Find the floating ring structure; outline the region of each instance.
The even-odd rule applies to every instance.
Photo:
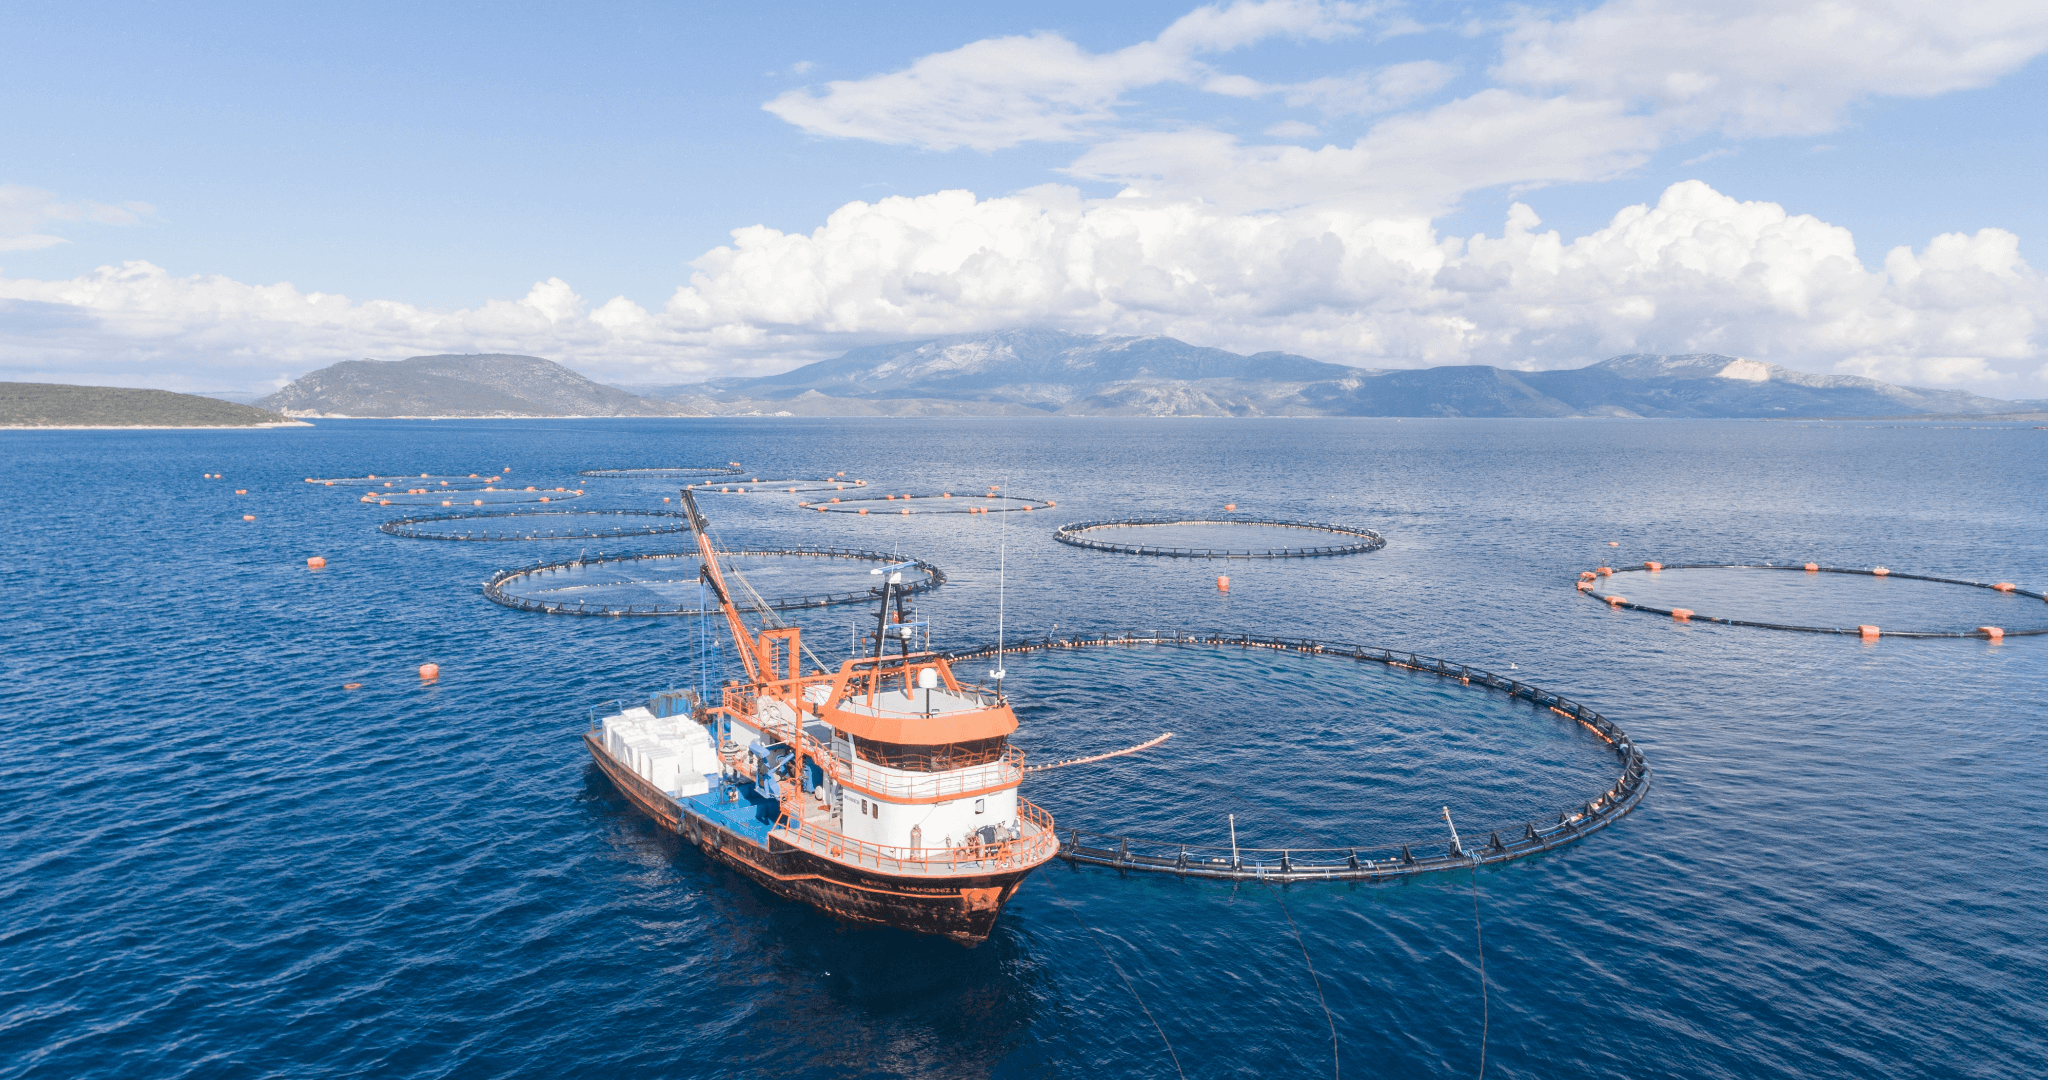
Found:
[[[1058,856],[1072,864],[1235,881],[1291,882],[1335,880],[1388,880],[1444,870],[1506,862],[1559,849],[1600,831],[1634,809],[1649,787],[1651,771],[1642,753],[1618,726],[1584,705],[1519,681],[1434,657],[1374,647],[1309,640],[1179,632],[1084,638],[1051,638],[954,653],[948,659],[958,661],[1033,651],[1129,646],[1159,646],[1264,649],[1351,660],[1421,673],[1527,700],[1585,728],[1608,743],[1622,767],[1615,783],[1578,806],[1557,813],[1555,823],[1540,827],[1531,819],[1520,836],[1505,841],[1497,831],[1476,851],[1439,841],[1401,846],[1400,850],[1320,847],[1237,848],[1142,839],[1115,833],[1070,828]]]
[[[1061,543],[1094,550],[1124,554],[1180,558],[1233,559],[1304,558],[1363,553],[1383,549],[1386,539],[1372,530],[1336,524],[1263,518],[1186,519],[1155,517],[1076,522],[1060,527],[1053,537]],[[1176,525],[1227,525],[1290,529],[1348,538],[1349,542],[1308,546],[1260,549],[1189,548],[1117,543],[1084,535],[1097,530],[1170,526]]]
[[[764,480],[757,477],[747,480],[711,480],[685,486],[694,492],[704,494],[797,494],[821,491],[855,489],[866,485],[867,481],[832,478],[785,478]]]
[[[615,510],[521,511],[451,514],[396,519],[379,525],[380,531],[393,537],[453,541],[534,541],[580,539],[610,539],[687,532],[689,522],[681,512],[621,509]],[[541,533],[533,529],[518,530],[517,521],[582,519],[591,525],[573,531]],[[457,533],[438,531],[429,527],[434,523],[473,522],[480,524],[478,531]],[[596,528],[595,523],[611,519],[621,523],[611,528]]]
[[[1623,609],[1670,617],[1674,620],[1808,633],[1854,636],[1866,639],[1880,637],[1927,638],[1987,638],[1995,640],[2010,637],[2048,635],[2048,626],[2018,630],[1984,626],[1966,630],[1894,630],[1871,626],[1831,627],[1796,625],[1705,616],[1684,608],[1666,609],[1629,601],[1624,595],[1600,591],[1599,579],[1626,573],[1695,569],[1775,570],[1808,573],[1826,573],[1932,582],[2020,595],[2048,601],[2048,595],[2016,587],[2010,583],[1993,583],[1896,572],[1883,568],[1850,568],[1822,566],[1818,564],[1783,565],[1777,564],[1676,564],[1648,563],[1636,567],[1610,568],[1581,572],[1579,591],[1616,609]]]
[[[799,507],[822,512],[855,514],[890,513],[901,515],[918,514],[976,514],[1026,512],[1057,506],[1055,501],[992,493],[962,494],[942,492],[935,493],[866,495],[850,499],[834,499],[827,503],[812,502],[798,503]],[[988,505],[989,500],[997,500],[1007,505]],[[914,502],[927,505],[913,506]]]
[[[664,479],[743,475],[743,470],[736,466],[678,466],[674,467],[661,467],[581,470],[577,475],[585,477],[623,479]]]
[[[490,475],[470,474],[463,476],[448,474],[429,474],[407,475],[373,474],[362,477],[320,478],[306,477],[305,483],[327,486],[386,487],[396,489],[401,483],[408,487],[421,486],[450,489],[456,484],[462,484],[473,481],[482,484],[496,483],[503,479],[503,473]]]
[[[661,560],[696,561],[696,552],[668,552],[604,558],[568,560],[500,571],[482,585],[485,596],[498,604],[519,610],[552,614],[621,617],[660,617],[697,616],[705,613],[697,607],[681,605],[592,605],[585,603],[546,602],[513,595],[506,590],[521,580],[560,570]],[[722,553],[734,557],[798,557],[866,561],[884,565],[909,562],[925,575],[924,580],[897,585],[897,594],[917,594],[935,589],[947,582],[943,570],[925,561],[881,552],[842,548],[801,547],[769,550],[747,550]],[[868,589],[765,599],[772,610],[792,610],[872,601],[882,596],[883,588],[879,585]],[[686,578],[670,578],[671,582],[697,579],[694,572]]]
[[[558,487],[546,488],[531,486],[523,488],[486,486],[465,488],[434,488],[420,487],[388,491],[374,490],[360,497],[358,502],[374,505],[426,505],[440,497],[443,506],[451,506],[464,500],[475,506],[509,503],[541,503],[565,501],[585,497],[583,489]],[[507,495],[511,498],[476,499],[472,496],[489,492],[493,496]]]

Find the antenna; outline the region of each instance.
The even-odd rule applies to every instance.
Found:
[[[998,667],[990,672],[991,676],[995,681],[997,694],[1000,699],[1002,689],[1001,685],[1006,673],[1003,665],[1004,626],[1006,587],[1006,532],[1007,514],[999,506],[999,625],[997,659]]]

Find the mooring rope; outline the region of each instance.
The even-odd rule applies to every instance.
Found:
[[[1160,745],[1172,737],[1173,732],[1167,732],[1142,744],[1102,754],[1025,767],[1022,771],[1028,773],[1076,765],[1091,763],[1134,753]]]
[[[1275,891],[1275,896],[1302,953],[1330,1029],[1332,1038],[1333,1070],[1333,1080],[1337,1080],[1340,1072],[1338,1035],[1334,1025],[1334,1019],[1328,1007],[1326,997],[1320,985],[1320,980],[1301,934],[1291,915],[1278,886],[1268,883]]]
[[[1475,938],[1477,945],[1479,972],[1482,991],[1482,1037],[1480,1045],[1480,1060],[1478,1076],[1483,1080],[1486,1063],[1486,1046],[1490,1024],[1490,1004],[1484,960],[1483,933],[1481,929],[1477,869],[1476,859],[1472,866],[1472,890],[1475,918]]]
[[[1149,1021],[1153,1023],[1174,1064],[1178,1075],[1185,1080],[1185,1074],[1172,1047],[1161,1026],[1145,1004],[1129,977],[1113,958],[1102,939],[1103,935],[1096,929],[1082,921],[1071,907],[1067,907],[1068,913],[1080,927],[1094,936],[1106,960],[1123,980]]]

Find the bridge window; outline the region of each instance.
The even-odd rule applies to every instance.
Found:
[[[1001,760],[1009,748],[1005,735],[990,738],[942,744],[895,744],[863,739],[856,740],[855,751],[860,759],[884,767],[917,772],[936,772],[987,764]]]

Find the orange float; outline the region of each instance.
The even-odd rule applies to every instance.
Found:
[[[315,556],[307,558],[306,562],[309,569],[322,569],[326,564],[325,557]]]
[[[437,679],[439,674],[439,669],[437,664],[433,663],[428,663],[420,666],[418,670],[419,677],[425,681],[431,681]]]

